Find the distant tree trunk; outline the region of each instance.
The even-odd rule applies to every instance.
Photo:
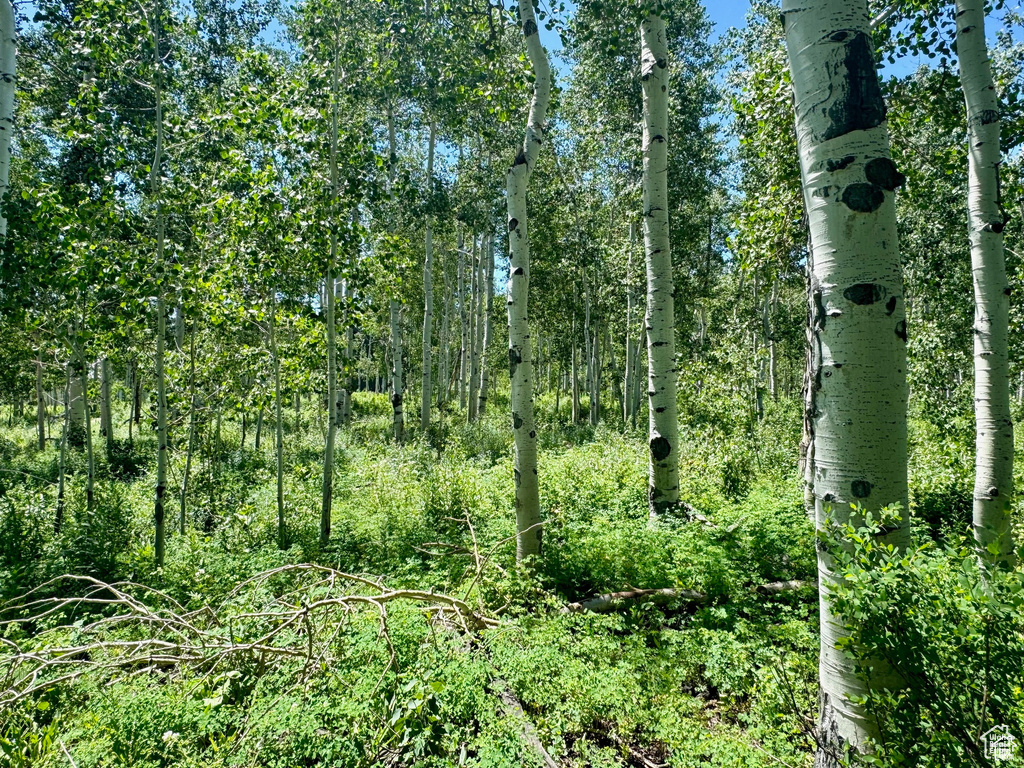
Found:
[[[540,506],[537,459],[537,442],[534,418],[533,368],[528,307],[530,256],[526,193],[532,169],[536,164],[544,137],[546,114],[550,98],[551,77],[547,56],[540,41],[532,0],[518,0],[521,25],[534,75],[534,86],[524,141],[507,176],[507,197],[510,268],[508,293],[509,353],[511,388],[511,405],[515,451],[514,469],[517,528],[517,560],[539,555],[541,550]]]
[[[255,437],[254,442],[254,449],[257,453],[260,449],[261,443],[262,429],[264,417],[264,412],[262,407],[258,411]]]
[[[430,425],[432,385],[432,361],[433,285],[433,246],[432,215],[428,214],[425,223],[425,253],[423,273],[424,287],[424,318],[422,332],[422,359],[420,427],[425,433]],[[427,178],[428,188],[432,196],[433,183],[435,139],[435,127],[432,121],[429,128],[427,160]]]
[[[643,189],[644,227],[647,273],[647,309],[646,316],[649,380],[649,491],[650,513],[652,519],[673,508],[679,499],[679,448],[676,389],[675,333],[672,268],[670,252],[667,179],[668,175],[668,52],[665,20],[653,13],[641,25],[641,72],[644,112],[643,141]]]
[[[43,365],[41,350],[36,361],[36,375],[35,379],[36,395],[36,413],[38,448],[40,451],[45,450],[46,432],[46,408],[43,390]]]
[[[281,366],[276,337],[276,300],[272,294],[270,298],[271,308],[268,326],[268,336],[274,369],[275,442],[276,496],[278,529],[277,534],[279,548],[283,550],[287,547],[287,537],[284,510],[283,461],[283,427],[281,381]]]
[[[610,327],[606,325],[605,330],[604,344],[608,357],[611,370],[610,371],[611,396],[617,407],[617,412],[621,414],[625,412],[625,398],[621,386],[622,378],[617,366],[613,347]]]
[[[489,234],[485,254],[486,258],[484,276],[485,286],[484,290],[485,300],[483,316],[483,336],[481,344],[481,372],[478,405],[478,414],[481,418],[485,415],[488,396],[489,381],[487,359],[487,351],[491,344],[492,335],[491,318],[493,306],[494,236]]]
[[[391,371],[391,399],[393,410],[393,434],[395,442],[401,442],[404,437],[404,415],[403,408],[404,392],[403,357],[400,319],[401,305],[397,298],[391,298],[389,304],[392,366]],[[389,147],[389,193],[393,194],[393,185],[397,154],[395,129],[393,112],[389,110],[388,117]]]
[[[468,333],[467,329],[468,319],[466,303],[465,258],[465,243],[461,225],[459,225],[457,241],[457,276],[458,304],[460,324],[459,381],[459,391],[460,409],[466,408],[466,386],[467,350]]]
[[[83,412],[84,416],[84,442],[86,453],[86,510],[91,513],[94,509],[95,467],[91,425],[91,412],[88,397],[88,378],[89,368],[84,358],[84,354],[79,349],[78,353],[79,363],[78,372],[81,378]]]
[[[72,377],[68,395],[67,406],[70,411],[72,433],[78,433],[84,430],[85,416],[84,399],[82,383],[82,377],[77,375]],[[77,440],[76,436],[74,443],[76,447],[80,445]],[[77,360],[74,365],[78,365]]]
[[[984,0],[956,0],[956,50],[960,65],[961,85],[966,100],[969,156],[969,208],[971,252],[975,299],[974,352],[976,436],[976,472],[973,515],[974,533],[980,557],[987,563],[1011,568],[1016,560],[1012,530],[1014,445],[1010,400],[1008,326],[1010,291],[1006,273],[1003,243],[1004,216],[1001,208],[999,175],[1001,122],[998,101],[985,38]]]
[[[105,453],[109,464],[113,453],[114,432],[112,413],[111,378],[109,358],[105,356],[101,359],[101,432],[105,439]]]
[[[468,406],[469,410],[468,419],[471,424],[478,419],[480,362],[483,330],[483,303],[484,257],[485,245],[484,238],[481,237],[478,251],[474,237],[474,251],[477,255],[474,267],[473,278],[473,288],[471,310],[473,318],[472,324],[470,386]]]
[[[64,515],[66,478],[66,459],[69,433],[71,424],[71,411],[67,404],[70,403],[70,390],[72,378],[72,369],[70,361],[66,367],[65,392],[65,402],[60,447],[58,478],[58,483],[54,524],[54,536],[61,534]]]
[[[627,250],[626,285],[625,356],[623,424],[627,423],[634,417],[633,408],[636,361],[632,337],[634,317],[635,289],[633,283],[633,254],[636,237],[636,230],[635,223],[631,221],[629,225],[629,244]]]
[[[346,310],[345,353],[346,386],[343,393],[341,419],[342,424],[347,425],[351,423],[352,415],[352,393],[358,386],[357,376],[352,373],[355,369],[354,329],[351,314],[351,307],[353,306],[354,290],[350,281],[346,279],[343,283],[342,294],[344,298]]]
[[[813,256],[811,282],[813,369],[811,379],[815,511],[819,531],[858,521],[851,504],[873,512],[899,504],[901,513],[874,543],[903,549],[908,543],[906,324],[893,191],[903,182],[890,158],[886,113],[877,75],[866,0],[783,0],[782,10],[795,99],[796,127]],[[818,548],[820,599],[820,704],[819,745],[815,766],[827,768],[839,765],[846,750],[867,751],[869,739],[879,737],[879,724],[859,701],[872,690],[899,689],[903,683],[882,661],[875,665],[866,683],[842,643],[848,631],[831,614],[830,588],[836,578],[828,548]]]
[[[448,381],[448,373],[450,366],[450,355],[451,311],[453,300],[449,271],[443,269],[445,286],[444,301],[444,310],[442,322],[440,343],[441,361],[438,367],[438,385],[437,404],[439,408],[446,404],[449,392]]]
[[[179,533],[184,535],[186,531],[187,511],[187,494],[195,443],[195,438],[197,426],[197,401],[195,371],[195,330],[190,335],[190,367],[189,382],[190,394],[189,417],[189,432],[186,450],[185,465],[182,476],[179,498]]]

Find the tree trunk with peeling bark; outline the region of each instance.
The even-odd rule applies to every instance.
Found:
[[[851,504],[875,513],[898,504],[900,509],[876,543],[903,548],[908,544],[906,323],[893,191],[903,182],[890,157],[886,113],[875,66],[866,0],[784,0],[782,10],[795,98],[796,129],[813,256],[810,279],[812,367],[809,384],[813,495],[818,530],[858,521]],[[857,699],[872,690],[900,688],[900,680],[884,663],[877,663],[866,682],[857,672],[855,663],[840,646],[847,632],[832,616],[828,591],[836,578],[827,548],[818,550],[820,605],[820,728],[816,767],[837,766],[846,751],[866,752],[870,739],[879,736],[879,725]]]
[[[973,518],[974,533],[981,559],[988,564],[1011,567],[1016,560],[1012,531],[1013,469],[1014,448],[1010,396],[1008,325],[1010,299],[1003,245],[1004,216],[1001,207],[999,179],[1001,119],[985,37],[984,0],[956,0],[956,48],[967,111],[969,171],[969,229],[975,301],[974,350],[976,441],[976,471]]]
[[[551,80],[548,59],[540,40],[532,0],[518,0],[520,22],[534,76],[534,87],[524,140],[507,175],[507,200],[510,264],[508,295],[509,356],[511,388],[511,407],[515,447],[514,472],[517,527],[517,560],[539,555],[541,550],[540,506],[537,459],[537,438],[534,420],[533,366],[528,307],[530,253],[526,193],[532,169],[536,164],[545,134],[545,120],[550,97]]]
[[[652,520],[673,508],[679,497],[679,446],[676,389],[675,333],[672,266],[671,259],[668,214],[668,51],[665,20],[653,13],[641,23],[641,74],[643,93],[643,204],[647,283],[646,333],[648,354],[649,442],[649,512]]]

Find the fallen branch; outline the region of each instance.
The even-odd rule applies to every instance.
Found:
[[[684,602],[689,604],[698,605],[706,603],[709,598],[705,593],[692,590],[669,588],[660,589],[633,589],[617,592],[602,594],[581,601],[569,603],[561,609],[563,613],[578,613],[582,612],[601,613],[610,612],[626,605],[647,602],[663,605],[675,602]],[[790,580],[761,584],[753,587],[752,591],[759,595],[768,596],[799,590],[814,586],[814,583],[800,580]]]
[[[491,683],[507,712],[519,720],[521,729],[520,735],[523,742],[535,752],[542,760],[545,768],[560,768],[559,765],[545,748],[541,742],[534,726],[525,713],[521,703],[510,689],[505,681],[499,678],[494,678]]]

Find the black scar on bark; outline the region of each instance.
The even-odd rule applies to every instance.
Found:
[[[879,301],[883,298],[885,291],[883,287],[877,284],[869,283],[861,283],[850,286],[844,290],[843,295],[846,299],[857,305],[870,305]]]
[[[522,361],[521,353],[514,348],[510,348],[509,351],[510,379],[514,378],[518,366]]]
[[[512,415],[513,419],[513,425],[514,429],[519,429],[523,425],[523,421],[519,415],[514,411]]]
[[[516,276],[520,276],[525,274],[524,271],[523,267],[515,267],[512,271],[511,275]]]
[[[824,331],[827,317],[823,303],[823,295],[822,290],[818,289],[813,292],[814,312],[814,324],[819,330]]]
[[[894,295],[886,303],[886,315],[892,315],[896,308],[897,303],[897,299]]]
[[[1003,290],[1004,295],[1009,296],[1012,294],[1012,290],[1009,286]]]
[[[834,495],[830,493],[826,493],[822,498],[822,501],[829,503],[833,502],[835,499]]]
[[[529,434],[529,436],[531,439],[535,439],[536,437],[536,432],[535,430],[531,430]]]
[[[864,32],[844,31],[835,32],[830,39],[843,45],[842,67],[846,69],[846,76],[832,79],[839,95],[832,105],[825,110],[828,123],[822,138],[826,141],[842,136],[857,130],[866,130],[877,127],[885,120],[886,110],[878,80],[873,53],[874,47],[870,36]]]
[[[516,488],[519,488],[521,483],[521,474],[518,469],[514,468],[514,483]]]
[[[873,485],[869,481],[863,480],[854,480],[851,484],[851,491],[854,498],[862,499],[868,497],[872,491]]]
[[[989,125],[998,122],[1000,118],[1000,114],[998,110],[983,110],[980,115],[980,120],[982,125]]]
[[[826,161],[826,169],[830,172],[835,172],[844,169],[854,162],[856,158],[852,155],[848,155],[839,160],[830,159]]]
[[[906,343],[908,338],[907,334],[906,321],[902,320],[897,323],[895,331],[896,335],[904,342]]]
[[[520,165],[527,164],[527,158],[524,150],[521,147],[517,152],[514,162],[514,167]]]
[[[391,401],[394,408],[397,408],[401,406],[403,402],[403,396],[400,394],[396,394],[392,396]]]
[[[656,62],[657,66],[661,69],[665,69],[667,66],[667,60],[663,58],[660,58],[656,60]]]
[[[846,187],[842,192],[841,200],[847,207],[856,212],[870,213],[879,209],[884,201],[884,193],[878,185],[866,183],[855,183]]]
[[[528,19],[523,25],[523,33],[526,38],[538,33],[538,28],[536,24],[533,19]]]
[[[517,229],[519,223],[517,218],[511,218],[508,222],[508,228],[510,232]]]
[[[985,229],[997,234],[1001,233],[1005,227],[1005,223],[1002,221],[994,221],[987,224],[984,228]]]
[[[650,441],[650,449],[652,457],[655,461],[664,461],[670,454],[672,449],[668,440],[664,436],[659,436]]]
[[[906,177],[898,171],[895,164],[890,158],[874,158],[865,165],[865,174],[868,181],[886,190],[893,191],[905,183]]]
[[[656,409],[655,407],[655,412],[660,414],[661,413],[665,412],[666,408],[664,407],[657,407]]]

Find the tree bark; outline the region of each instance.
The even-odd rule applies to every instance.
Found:
[[[104,356],[101,361],[101,433],[105,439],[105,453],[109,464],[113,453],[114,433],[112,414],[111,379],[109,358]]]
[[[43,367],[42,354],[41,350],[36,361],[36,375],[35,379],[36,395],[36,413],[38,448],[40,451],[45,450],[46,432],[46,407],[44,399],[43,386]]]
[[[14,129],[14,106],[16,79],[16,31],[14,10],[10,0],[0,0],[0,200],[6,195],[9,185],[10,147]],[[7,218],[0,210],[0,238],[7,238]]]
[[[190,477],[192,460],[194,454],[195,438],[197,427],[197,400],[195,374],[195,330],[190,336],[190,364],[189,385],[190,389],[189,432],[186,450],[185,465],[182,476],[179,499],[179,533],[184,535],[186,531],[187,509],[187,494]]]
[[[424,316],[422,332],[422,362],[420,427],[425,433],[430,425],[432,385],[432,356],[433,290],[433,248],[432,215],[428,213],[425,224],[425,253],[423,273],[424,289]],[[427,163],[427,175],[428,193],[432,194],[432,187],[434,167],[435,133],[435,126],[432,121],[429,128]]]
[[[484,304],[483,297],[485,238],[481,236],[478,250],[474,242],[474,250],[476,254],[473,278],[473,291],[471,308],[473,317],[472,330],[472,345],[468,419],[470,423],[477,421],[479,404],[481,350],[483,339],[483,318]]]
[[[1003,244],[1004,215],[1001,209],[999,171],[1001,161],[999,104],[987,51],[983,0],[956,0],[956,48],[967,111],[969,162],[969,228],[975,301],[974,348],[976,439],[976,475],[974,491],[973,527],[980,558],[986,563],[1010,568],[1016,560],[1012,529],[1013,471],[1013,428],[1010,404],[1008,325],[1010,288],[1007,280]]]
[[[897,504],[901,511],[877,543],[902,548],[908,544],[906,324],[893,192],[903,181],[891,160],[884,104],[875,67],[866,0],[783,0],[782,11],[794,91],[797,134],[803,184],[813,255],[811,282],[813,370],[811,376],[815,512],[819,531],[858,520],[852,504],[875,513]],[[829,595],[835,576],[827,547],[818,548],[820,599],[820,717],[818,766],[833,766],[847,749],[865,752],[869,739],[879,736],[879,724],[855,698],[875,689],[899,689],[900,681],[883,663],[876,664],[867,683],[859,677],[854,661],[839,646],[847,632],[832,616]]]
[[[507,198],[510,263],[508,294],[509,355],[511,387],[511,406],[515,450],[514,469],[517,528],[517,560],[539,555],[541,550],[540,506],[537,459],[537,440],[534,419],[533,366],[528,307],[530,246],[527,222],[527,189],[531,172],[537,161],[545,133],[545,120],[550,97],[551,79],[548,59],[540,41],[532,0],[518,0],[519,13],[528,56],[534,72],[534,87],[523,146],[519,150],[507,176]]]
[[[459,391],[460,409],[466,408],[466,387],[467,351],[468,332],[467,331],[468,317],[466,305],[465,253],[465,243],[461,223],[458,228],[457,247],[457,286],[458,296],[457,300],[459,312],[460,328],[459,376]]]
[[[404,437],[404,418],[403,405],[404,393],[401,328],[400,320],[401,306],[397,298],[391,298],[389,304],[392,366],[391,371],[391,401],[393,409],[393,434],[395,441],[400,443]],[[397,157],[395,128],[393,112],[389,110],[388,117],[389,147],[389,194],[393,195],[394,176]]]
[[[672,267],[670,249],[668,210],[668,52],[665,20],[653,13],[641,25],[641,71],[644,110],[643,143],[643,205],[647,279],[647,300],[646,325],[649,373],[649,507],[652,520],[674,507],[679,497],[679,447],[676,390],[675,332]]]
[[[66,365],[65,396],[65,403],[60,448],[58,476],[58,483],[54,524],[54,535],[58,536],[61,532],[64,515],[66,479],[66,459],[69,433],[71,424],[71,411],[67,404],[70,402],[70,389],[72,378],[72,371],[71,364]]]
[[[287,537],[284,510],[283,457],[283,427],[281,381],[281,366],[276,337],[276,299],[272,294],[270,298],[271,308],[268,326],[268,339],[274,367],[275,444],[276,491],[277,519],[278,526],[277,535],[279,548],[283,550],[287,547]]]

